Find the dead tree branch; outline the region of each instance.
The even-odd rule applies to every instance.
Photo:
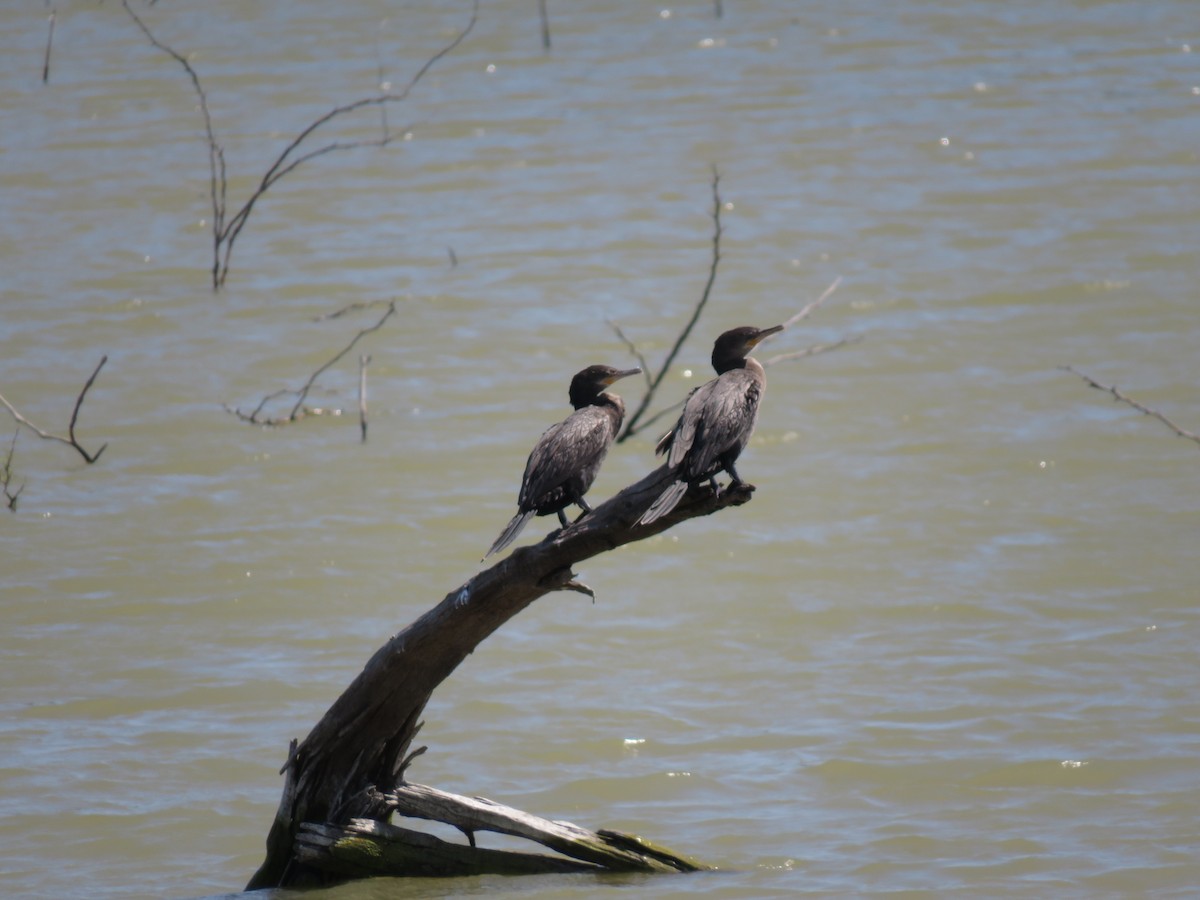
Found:
[[[421,832],[369,819],[353,819],[344,827],[305,823],[297,837],[297,857],[310,867],[344,876],[367,877],[402,871],[433,876],[607,871],[656,873],[700,870],[706,867],[629,834],[605,830],[593,831],[564,821],[552,821],[479,797],[466,797],[419,784],[403,783],[387,795],[375,795],[384,807],[399,815],[451,824],[468,836],[469,845],[450,843]],[[478,831],[489,831],[531,840],[562,854],[557,856],[475,848],[474,834]]]
[[[386,300],[373,300],[375,301],[357,302],[349,304],[333,312],[314,317],[312,322],[318,322],[335,319],[356,311],[373,308],[380,306],[386,306],[395,302]]]
[[[471,16],[466,26],[447,44],[424,63],[401,91],[382,93],[338,106],[316,119],[298,133],[272,163],[244,203],[231,217],[227,217],[227,182],[224,149],[215,136],[206,93],[195,70],[185,57],[157,38],[146,24],[132,9],[127,0],[122,0],[123,7],[152,45],[172,58],[184,68],[198,97],[205,124],[210,166],[210,197],[213,221],[213,248],[212,287],[217,292],[224,284],[228,275],[233,247],[256,205],[278,181],[305,163],[330,153],[363,148],[382,148],[401,137],[406,129],[390,131],[385,112],[387,105],[403,102],[432,67],[461,44],[476,24],[479,0],[473,0]],[[306,149],[315,134],[335,120],[354,112],[374,107],[383,111],[381,137],[369,140],[334,141],[312,149]]]
[[[1058,368],[1077,375],[1091,387],[1111,394],[1115,400],[1126,404],[1146,415],[1157,419],[1179,436],[1200,444],[1200,435],[1186,430],[1159,411],[1151,407],[1147,406],[1123,393],[1116,387],[1103,384],[1097,381],[1088,375],[1075,369],[1071,366],[1067,365]]]
[[[309,415],[321,414],[322,411],[305,407],[304,404],[317,379],[349,353],[363,337],[380,329],[396,311],[395,301],[390,301],[386,312],[375,324],[359,331],[346,346],[312,373],[300,389],[282,389],[263,397],[257,406],[248,414],[239,407],[224,406],[225,410],[250,424],[269,426],[281,426],[295,422]],[[275,400],[292,394],[297,398],[288,415],[276,417],[262,417],[264,409]],[[365,424],[363,430],[363,438],[365,441]]]
[[[10,489],[13,481],[12,465],[17,440],[20,433],[19,425],[14,433],[5,461],[0,467],[0,487],[2,487],[7,506],[10,511],[16,513],[18,499],[25,487],[25,482],[14,492]]]
[[[800,350],[776,355],[761,361],[765,367],[781,362],[822,354],[864,340],[861,336],[843,338],[830,344],[816,344]],[[638,360],[647,378],[648,391],[639,408],[649,405],[647,398],[654,393],[661,379],[662,371],[655,380],[648,374],[650,370],[644,356],[616,323],[609,321],[609,326],[626,347]],[[806,318],[822,305],[833,293],[841,283],[842,279],[839,275],[816,300],[812,301],[783,323],[785,329]],[[634,432],[627,428],[617,440],[621,441],[639,431],[645,430],[684,405],[687,396],[662,409],[645,419]],[[688,327],[694,323],[694,316]]]
[[[299,746],[289,753],[281,802],[267,840],[267,857],[247,889],[303,884],[315,877],[299,857],[300,833],[314,825],[344,828],[357,818],[385,822],[393,808],[385,797],[404,785],[407,767],[420,751],[408,752],[431,694],[483,640],[540,597],[559,590],[573,590],[575,565],[628,543],[652,537],[684,521],[748,502],[754,491],[752,484],[728,488],[715,497],[709,485],[695,485],[672,512],[646,527],[632,527],[673,477],[664,465],[616,495],[578,521],[551,534],[536,545],[524,546],[447,594],[439,604],[389,640],[375,655]]]
[[[371,355],[360,355],[359,404],[359,413],[361,442],[365,443],[367,439],[368,429],[367,404],[367,367],[371,360]]]
[[[820,296],[812,301],[791,317],[782,323],[785,329],[806,318],[818,309],[837,289],[843,280],[841,276],[837,276]]]
[[[105,355],[90,375],[76,399],[69,424],[68,436],[64,437],[47,432],[35,425],[21,414],[7,399],[0,395],[0,402],[10,413],[17,422],[37,434],[40,438],[65,444],[75,449],[88,464],[95,463],[107,447],[107,442],[92,455],[78,441],[75,432],[77,422],[84,399],[95,381],[101,369],[109,358]]]
[[[713,165],[711,186],[713,201],[712,216],[714,227],[711,243],[712,253],[708,277],[700,298],[657,373],[651,377],[651,371],[639,353],[648,382],[648,388],[632,415],[628,419],[616,442],[622,442],[647,426],[638,424],[651,403],[658,388],[669,371],[670,367],[701,315],[710,298],[717,274],[720,258],[721,237],[723,233],[721,219],[722,201],[719,190],[720,176],[717,168]],[[633,346],[616,325],[609,323],[628,346]]]
[[[776,355],[762,360],[763,367],[767,367],[781,362],[813,356],[832,351],[851,344],[863,341],[862,335],[843,338],[830,344],[817,344],[795,351]]]
[[[551,37],[549,20],[546,0],[538,0],[540,22],[541,26],[542,44],[545,52],[551,51]]]
[[[42,74],[42,80],[43,84],[47,84],[49,79],[52,45],[57,15],[56,9],[52,8],[48,18],[48,32],[44,55]]]
[[[632,415],[628,417],[622,430],[616,441],[619,443],[648,428],[684,404],[686,397],[643,420],[662,382],[683,345],[693,330],[710,298],[715,281],[721,256],[721,241],[723,230],[721,219],[723,204],[719,191],[720,175],[715,165],[712,169],[713,220],[712,253],[707,281],[697,303],[656,374],[634,343],[616,322],[609,320],[608,324],[616,336],[637,359],[646,379],[647,389]],[[793,353],[781,354],[765,361],[763,365],[816,355],[856,342],[862,338],[845,338],[829,345],[816,345]],[[841,284],[842,278],[838,275],[819,297],[809,303],[783,323],[785,329],[806,318],[823,305]]]

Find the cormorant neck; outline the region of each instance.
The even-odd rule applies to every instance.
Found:
[[[713,360],[713,366],[718,375],[731,371],[739,369],[746,369],[760,375],[764,374],[764,370],[761,364],[757,360],[749,356],[731,359]]]
[[[597,391],[575,396],[570,398],[573,407],[577,410],[590,406],[615,406],[621,409],[621,402],[619,397],[604,391]]]
[[[712,361],[713,368],[719,375],[732,370],[747,367],[748,357],[739,357],[737,358],[714,358]]]

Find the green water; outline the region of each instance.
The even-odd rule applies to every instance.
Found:
[[[700,877],[487,879],[348,885],[328,897],[854,896],[895,890],[914,896],[1193,896],[1198,886],[1200,447],[1058,368],[1070,364],[1199,432],[1196,220],[1200,98],[1195,8],[1188,2],[793,4],[779,0],[671,7],[604,1],[550,5],[554,49],[544,55],[534,3],[486,2],[475,30],[387,119],[408,140],[317,158],[270,191],[237,241],[226,290],[212,293],[207,156],[195,96],[179,64],[150,46],[117,3],[58,6],[49,84],[40,81],[49,10],[39,3],[0,11],[0,392],[41,428],[63,433],[84,379],[108,355],[76,428],[98,464],[23,431],[12,459],[19,508],[0,516],[0,884],[16,897],[192,897],[238,891],[260,863],[289,739],[303,736],[381,643],[464,581],[513,511],[524,458],[543,428],[566,415],[569,375],[587,363],[633,364],[612,319],[657,367],[700,295],[711,263],[711,165],[722,172],[722,255],[712,300],[661,389],[670,403],[707,377],[710,342],[725,327],[781,322],[841,276],[842,284],[818,314],[762,348],[764,356],[859,337],[824,355],[773,365],[758,431],[738,469],[760,488],[751,503],[588,562],[579,572],[599,597],[547,596],[491,638],[433,697],[413,779],[590,826],[632,830],[722,868]],[[202,77],[236,207],[297,130],[337,105],[403,83],[468,20],[466,5],[235,3],[133,5]],[[399,313],[318,381],[311,402],[345,412],[274,430],[247,426],[223,410],[302,383],[383,310],[312,321],[347,305],[391,300]],[[613,449],[590,498],[598,502],[654,467],[650,431]],[[358,353],[369,354],[370,440],[358,442]],[[373,111],[329,139],[373,140],[382,123]]]

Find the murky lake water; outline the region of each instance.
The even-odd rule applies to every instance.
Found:
[[[590,562],[580,572],[599,597],[547,596],[491,638],[433,698],[413,779],[583,824],[633,830],[722,868],[697,877],[484,879],[347,885],[327,897],[788,895],[1193,896],[1200,886],[1199,447],[1057,368],[1071,364],[1200,432],[1197,277],[1200,34],[1191,2],[734,2],[666,7],[604,1],[551,5],[554,49],[542,53],[535,3],[486,2],[474,33],[387,117],[407,141],[316,159],[271,190],[237,242],[226,291],[210,291],[210,214],[202,120],[182,68],[150,45],[117,3],[59,3],[49,83],[40,83],[47,6],[0,10],[0,392],[43,429],[65,432],[74,397],[103,354],[110,356],[79,417],[82,443],[109,446],[97,465],[24,431],[12,459],[18,512],[0,511],[0,882],[13,897],[191,897],[239,890],[260,862],[288,739],[304,735],[382,642],[466,579],[513,510],[523,459],[542,428],[566,414],[566,381],[585,362],[631,363],[605,319],[616,320],[656,365],[699,296],[710,262],[710,164],[722,171],[723,254],[712,302],[666,382],[665,402],[706,378],[712,337],[729,326],[780,322],[841,275],[844,283],[817,315],[767,346],[772,354],[862,336],[834,353],[775,365],[758,432],[739,469],[760,487],[752,503]],[[333,106],[406,81],[469,18],[466,4],[134,4],[203,78],[237,206],[293,134]],[[320,380],[312,401],[348,413],[262,431],[223,411],[302,382],[383,310],[312,321],[345,305],[397,300],[398,314]],[[599,501],[654,466],[649,432],[614,449],[591,497]],[[360,445],[355,414],[358,350],[370,354],[370,442]],[[373,112],[330,138],[372,140],[381,124]]]

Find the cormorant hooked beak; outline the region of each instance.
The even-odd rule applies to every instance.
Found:
[[[627,370],[617,371],[603,379],[601,383],[606,386],[610,386],[615,382],[623,378],[639,374],[643,371],[640,367],[635,367]]]
[[[748,352],[766,338],[783,330],[785,326],[781,324],[760,330],[746,341],[746,351]]]

